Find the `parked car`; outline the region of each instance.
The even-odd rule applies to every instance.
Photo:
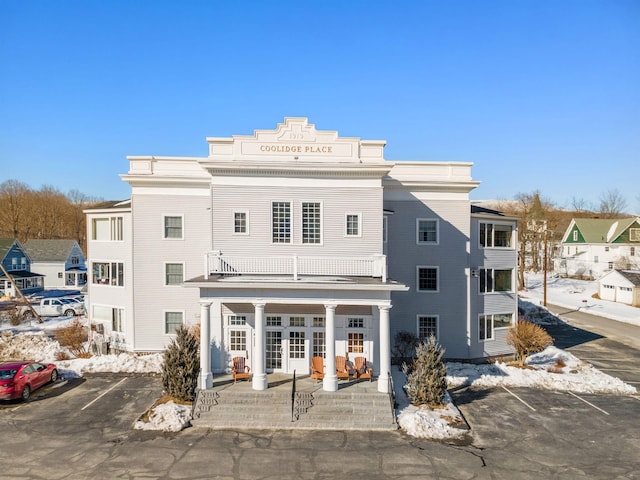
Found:
[[[47,298],[41,299],[39,303],[34,303],[30,305],[40,316],[66,316],[81,315],[85,313],[85,307],[84,302],[72,299],[62,297],[60,298]],[[17,306],[20,313],[28,316],[32,314],[32,310],[26,305]]]
[[[17,399],[28,400],[32,392],[46,384],[55,382],[59,376],[57,368],[54,364],[41,363],[28,361],[20,361],[0,364],[0,400]]]

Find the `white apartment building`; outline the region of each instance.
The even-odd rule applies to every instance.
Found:
[[[506,330],[517,318],[516,275],[517,219],[471,206],[468,193],[480,184],[471,177],[471,163],[443,162],[391,162],[384,159],[385,141],[340,137],[336,131],[318,130],[304,118],[287,118],[273,130],[256,130],[253,135],[207,138],[208,156],[200,157],[129,156],[129,171],[120,177],[131,186],[131,200],[87,209],[90,319],[102,323],[116,348],[140,352],[164,350],[179,324],[201,324],[201,387],[211,386],[212,375],[228,371],[231,357],[244,355],[251,366],[253,389],[266,389],[268,372],[308,373],[312,356],[323,356],[327,366],[322,388],[336,391],[335,355],[364,356],[373,367],[379,391],[387,392],[393,339],[398,331],[409,331],[424,338],[434,333],[450,359],[479,359],[512,353],[505,341]]]

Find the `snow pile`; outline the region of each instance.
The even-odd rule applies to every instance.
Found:
[[[80,376],[84,373],[161,373],[163,362],[163,354],[158,353],[140,356],[128,353],[122,353],[118,354],[101,355],[88,358],[78,358],[70,360],[59,361],[55,362],[63,374],[72,372]]]
[[[449,387],[464,385],[479,387],[493,387],[498,386],[525,387],[589,393],[637,394],[637,389],[617,378],[612,377],[598,370],[589,364],[582,362],[570,353],[551,346],[540,353],[530,356],[525,363],[532,368],[521,368],[501,363],[476,365],[460,363],[447,363],[447,367]],[[557,360],[561,360],[566,365],[559,368]]]
[[[425,405],[419,406],[415,406],[410,404],[403,407],[398,416],[398,424],[406,433],[414,437],[440,439],[459,437],[467,433],[468,429],[459,411],[452,401],[448,393],[446,393],[443,408],[431,408]]]
[[[151,411],[148,422],[140,420],[134,424],[134,429],[145,430],[158,430],[168,432],[178,432],[190,425],[191,418],[191,407],[187,405],[176,404],[174,401],[160,404],[154,407]]]
[[[9,331],[3,331],[0,335],[0,359],[5,360],[32,360],[50,363],[54,362],[56,354],[63,349],[58,342],[49,338],[40,331],[15,335]]]

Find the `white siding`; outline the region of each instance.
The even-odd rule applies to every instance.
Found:
[[[134,281],[135,303],[136,350],[143,351],[162,350],[173,337],[164,334],[164,311],[185,311],[185,324],[194,324],[199,322],[199,293],[197,289],[169,286],[165,286],[165,262],[185,263],[185,280],[203,275],[203,256],[210,246],[210,201],[206,190],[202,196],[150,195],[134,195],[132,199],[132,208],[136,220],[133,232],[134,245],[133,249],[135,277]],[[183,239],[164,239],[164,216],[183,216]]]
[[[354,188],[345,185],[353,182],[345,179],[343,186],[316,188],[283,188],[279,186],[249,186],[245,187],[217,185],[213,187],[213,198],[212,227],[213,249],[222,251],[226,255],[295,255],[364,256],[382,253],[382,187]],[[301,202],[319,202],[322,206],[322,244],[303,244],[301,237]],[[292,233],[292,244],[272,244],[271,206],[273,201],[291,201]],[[361,213],[362,235],[358,237],[345,237],[345,212],[355,212]],[[237,211],[249,212],[249,235],[233,235],[233,213]]]

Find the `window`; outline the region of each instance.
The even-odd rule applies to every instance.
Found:
[[[321,207],[320,203],[312,202],[302,202],[302,244],[317,244],[321,243]]]
[[[282,317],[278,316],[267,316],[266,319],[266,326],[282,326]]]
[[[423,340],[426,340],[433,336],[437,339],[438,337],[438,333],[437,329],[438,323],[438,317],[433,315],[418,315],[418,337]]]
[[[267,369],[278,369],[282,368],[282,355],[281,351],[282,341],[282,331],[277,331],[269,330],[265,332],[266,343],[265,356],[265,365]]]
[[[604,249],[605,252],[609,252],[610,251],[610,247],[609,246],[605,246]]]
[[[289,358],[294,359],[305,359],[305,331],[289,331]]]
[[[183,220],[182,216],[164,216],[164,239],[183,239]]]
[[[110,323],[113,331],[120,332],[124,332],[124,309],[120,308],[100,305],[92,305],[92,320],[108,324]]]
[[[573,234],[572,235],[573,241],[578,241],[578,231],[573,231]]]
[[[72,256],[71,259],[71,264],[74,265],[78,265],[80,264],[80,260],[78,256]]]
[[[164,333],[169,335],[175,334],[177,330],[183,323],[184,312],[178,311],[168,311],[164,313],[165,320],[164,318],[165,328]]]
[[[631,292],[633,289],[630,287],[621,287],[623,286],[619,287],[620,291],[629,292]]]
[[[291,243],[291,208],[289,202],[272,202],[272,243]]]
[[[298,316],[294,317],[289,317],[289,326],[292,327],[304,327],[305,325],[305,318],[301,316]]]
[[[417,291],[426,292],[438,292],[438,267],[417,267]]]
[[[123,241],[123,217],[106,217],[104,218],[96,218],[92,219],[92,225],[91,236],[92,240],[101,241]]]
[[[356,318],[348,318],[347,321],[347,328],[364,328],[365,326],[364,322],[364,318],[358,317],[354,317]]]
[[[124,286],[124,264],[116,262],[95,262],[93,265],[92,283],[101,285]]]
[[[603,288],[608,289],[612,289],[616,288],[612,285],[603,284],[603,286],[602,284]]]
[[[346,229],[345,234],[347,236],[360,236],[360,214],[346,214],[345,219],[345,225]]]
[[[386,215],[383,219],[383,243],[387,243],[388,239],[388,218]]]
[[[165,285],[182,285],[184,278],[184,265],[181,263],[165,263]]]
[[[325,317],[313,317],[312,322],[312,326],[315,327],[325,327]]]
[[[248,216],[247,212],[234,212],[234,234],[248,234]]]
[[[640,242],[640,228],[630,228],[629,231],[629,240],[632,242]]]
[[[118,332],[123,332],[124,330],[123,326],[124,322],[124,309],[118,308],[112,308],[112,330]]]
[[[513,225],[509,224],[502,224],[484,223],[480,222],[480,246],[487,248],[513,248]]]
[[[633,247],[630,247],[630,256],[635,256],[635,247],[631,246]]]
[[[247,349],[246,330],[230,330],[230,343],[229,347],[231,351],[246,351]]]
[[[599,258],[598,256],[594,256],[594,263],[598,263],[599,262]]]
[[[58,278],[61,279],[63,278],[63,272],[58,272]]]
[[[110,231],[110,241],[123,241],[123,217],[110,217],[110,223],[111,226]]]
[[[360,332],[348,332],[348,338],[347,351],[350,353],[364,353],[364,333]]]
[[[513,271],[509,269],[502,270],[498,269],[480,269],[480,293],[505,292],[509,292],[513,291],[512,275]]]
[[[479,315],[479,340],[489,340],[494,338],[494,329],[506,328],[511,327],[513,315],[510,313],[506,314],[499,314]]]
[[[236,326],[241,325],[245,325],[246,323],[246,316],[242,315],[243,316],[237,315],[229,315],[228,317],[228,321],[229,325],[234,325]]]
[[[313,356],[319,356],[324,358],[326,357],[325,336],[325,331],[314,331],[313,334],[313,345],[312,343]]]
[[[608,262],[608,268],[609,270],[613,270],[614,266],[613,262]]]
[[[417,219],[417,244],[438,244],[438,219]]]

